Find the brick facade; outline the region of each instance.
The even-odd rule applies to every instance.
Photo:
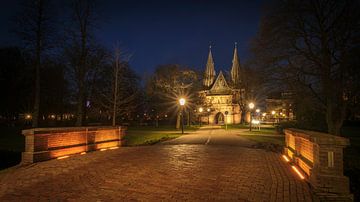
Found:
[[[347,199],[351,200],[352,196],[349,191],[349,178],[343,175],[343,148],[349,145],[349,140],[345,138],[318,132],[294,129],[285,129],[285,136],[286,146],[284,151],[287,156],[289,156],[293,163],[300,167],[304,173],[306,173],[308,181],[321,200],[328,200]]]
[[[22,164],[35,163],[33,162],[43,161],[63,156],[84,152],[92,151],[101,149],[122,146],[125,133],[126,127],[66,127],[62,128],[39,128],[24,130],[21,132],[25,137],[25,151],[22,155]]]

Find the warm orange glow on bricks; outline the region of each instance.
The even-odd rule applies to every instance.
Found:
[[[85,152],[81,152],[80,155],[85,155],[87,153]]]
[[[108,148],[111,150],[118,149],[120,147],[110,147],[112,148]]]
[[[100,149],[100,151],[106,151],[108,149],[102,148],[104,149]]]
[[[62,159],[69,158],[69,156],[60,156],[62,157],[57,157],[58,160]]]
[[[282,155],[283,159],[287,162],[289,162],[290,161],[286,155]]]
[[[306,178],[301,174],[301,172],[295,167],[297,166],[292,166],[292,168],[298,175],[302,180]]]

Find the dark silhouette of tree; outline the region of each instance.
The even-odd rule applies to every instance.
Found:
[[[29,1],[24,1],[22,6],[23,12],[16,18],[17,26],[16,31],[21,38],[24,43],[24,48],[27,49],[29,54],[31,54],[31,59],[34,69],[35,81],[34,100],[32,124],[33,127],[37,127],[39,122],[40,100],[40,93],[41,89],[40,84],[41,77],[40,76],[41,69],[44,56],[49,49],[50,42],[53,38],[54,34],[53,23],[54,25],[53,11],[50,0],[31,0]]]
[[[71,5],[72,23],[67,31],[67,44],[65,50],[65,57],[67,58],[70,75],[77,92],[76,98],[77,102],[76,125],[80,126],[84,124],[84,120],[86,109],[87,94],[91,91],[88,85],[96,74],[96,70],[102,60],[104,60],[106,54],[102,47],[96,44],[93,35],[93,30],[98,21],[96,17],[95,6],[95,1],[91,0],[73,0]]]
[[[32,67],[26,64],[27,57],[21,52],[20,48],[12,47],[0,48],[0,90],[2,97],[0,100],[0,116],[7,120],[17,120],[19,113],[28,113],[32,110],[31,103],[34,101],[31,97],[33,90],[32,86],[33,80]]]
[[[285,84],[301,97],[311,99],[315,98],[316,102],[312,102],[309,106],[315,108],[324,113],[327,125],[328,132],[339,136],[341,127],[346,116],[346,111],[348,107],[349,103],[358,92],[359,85],[356,67],[356,63],[350,61],[351,57],[349,57],[359,45],[359,2],[354,0],[334,1],[336,0],[311,0],[307,1],[293,0],[291,1],[279,1],[269,8],[262,20],[260,30],[253,47],[253,51],[258,61],[266,71],[269,80],[278,81]]]
[[[142,91],[139,81],[140,79],[133,70],[132,70],[127,61],[128,56],[126,54],[122,54],[119,47],[116,47],[112,56],[108,58],[110,62],[105,66],[101,70],[98,74],[97,79],[94,85],[95,90],[91,100],[93,99],[95,107],[97,111],[101,110],[105,114],[112,119],[112,125],[114,126],[118,123],[117,119],[121,118],[125,120],[129,120],[138,107],[143,103],[140,98]]]

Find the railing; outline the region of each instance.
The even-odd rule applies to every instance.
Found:
[[[78,153],[81,153],[98,150],[106,148],[115,148],[123,145],[126,127],[64,127],[62,128],[38,128],[23,130],[22,133],[25,137],[25,151],[22,155],[22,164],[27,164],[42,161]]]
[[[349,179],[343,175],[343,148],[350,144],[348,139],[338,136],[318,132],[294,129],[285,129],[285,139],[286,145],[284,152],[292,161],[296,165],[301,168],[303,172],[307,175],[306,178],[317,195],[326,200],[330,200],[331,197],[341,199],[352,197],[349,191]]]

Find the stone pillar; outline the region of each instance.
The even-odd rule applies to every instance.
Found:
[[[318,132],[294,129],[285,129],[285,154],[291,158],[293,163],[300,167],[304,173],[306,173],[306,178],[312,187],[319,199],[327,201],[330,200],[352,200],[352,196],[349,191],[349,178],[343,175],[343,148],[350,144],[348,139],[338,136]]]

